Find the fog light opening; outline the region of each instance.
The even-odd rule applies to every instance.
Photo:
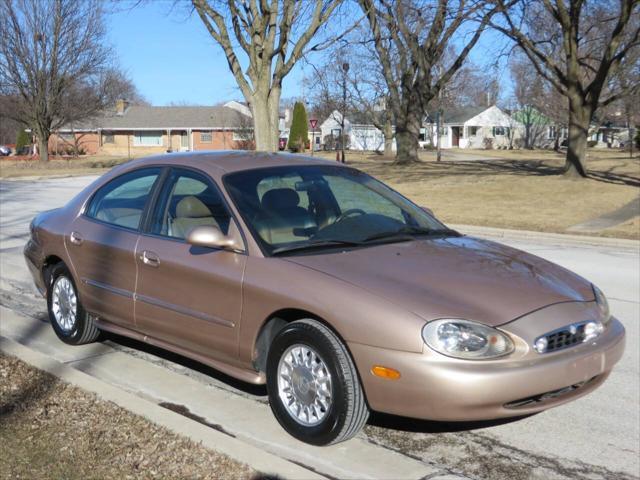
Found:
[[[540,337],[535,343],[534,347],[538,353],[543,353],[546,351],[548,344],[548,340],[544,337]]]
[[[400,372],[396,370],[391,368],[378,365],[374,365],[371,369],[372,374],[379,377],[386,379],[393,380],[398,380],[401,376]]]
[[[584,328],[585,341],[587,341],[598,336],[603,331],[603,327],[602,323],[595,321],[591,321],[587,323]]]

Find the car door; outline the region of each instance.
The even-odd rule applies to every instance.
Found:
[[[83,213],[73,221],[65,237],[65,243],[75,271],[78,286],[84,307],[90,312],[110,322],[128,327],[134,327],[133,297],[136,279],[135,247],[139,237],[139,226],[149,203],[151,193],[160,176],[161,168],[145,168],[120,175],[97,190],[88,203]]]
[[[137,245],[136,258],[138,269],[135,315],[137,328],[149,336],[191,351],[222,360],[236,359],[241,306],[242,281],[246,258],[244,254],[219,249],[196,247],[186,243],[185,238],[190,229],[196,226],[209,225],[217,226],[226,234],[237,227],[215,183],[201,172],[182,168],[172,168],[161,189],[149,220]]]

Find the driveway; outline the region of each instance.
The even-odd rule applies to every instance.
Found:
[[[89,182],[93,176],[34,181],[0,181],[0,299],[2,316],[0,335],[8,337],[119,387],[172,409],[187,409],[216,428],[329,477],[350,478],[440,478],[454,473],[477,479],[573,478],[598,479],[639,479],[640,419],[639,324],[640,312],[640,252],[637,247],[590,245],[534,236],[526,240],[504,237],[500,241],[556,262],[588,278],[601,287],[609,297],[612,311],[625,325],[628,334],[626,354],[607,382],[597,391],[568,405],[520,420],[503,423],[454,424],[427,422],[375,414],[369,424],[357,438],[340,445],[324,448],[306,446],[287,436],[271,417],[264,388],[244,385],[197,363],[118,336],[109,336],[103,343],[79,347],[69,347],[56,340],[46,320],[45,303],[35,292],[22,258],[22,248],[27,238],[29,221],[36,212],[60,206]]]

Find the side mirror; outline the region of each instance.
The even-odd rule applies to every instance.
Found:
[[[238,243],[236,239],[226,235],[217,227],[213,226],[198,226],[189,231],[186,238],[186,242],[192,245],[197,246],[213,248],[218,248],[235,251],[243,251],[242,246]]]
[[[431,216],[435,216],[433,212],[430,208],[423,206],[419,207],[424,211]]]

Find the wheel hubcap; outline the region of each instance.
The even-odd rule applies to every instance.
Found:
[[[52,311],[55,320],[59,327],[65,332],[71,331],[75,325],[77,312],[77,297],[73,286],[70,280],[66,276],[61,276],[54,282],[52,294]]]
[[[278,368],[278,390],[280,399],[293,419],[305,426],[313,426],[319,424],[328,413],[332,403],[332,378],[324,361],[314,349],[306,345],[297,344],[288,348],[281,357]]]

